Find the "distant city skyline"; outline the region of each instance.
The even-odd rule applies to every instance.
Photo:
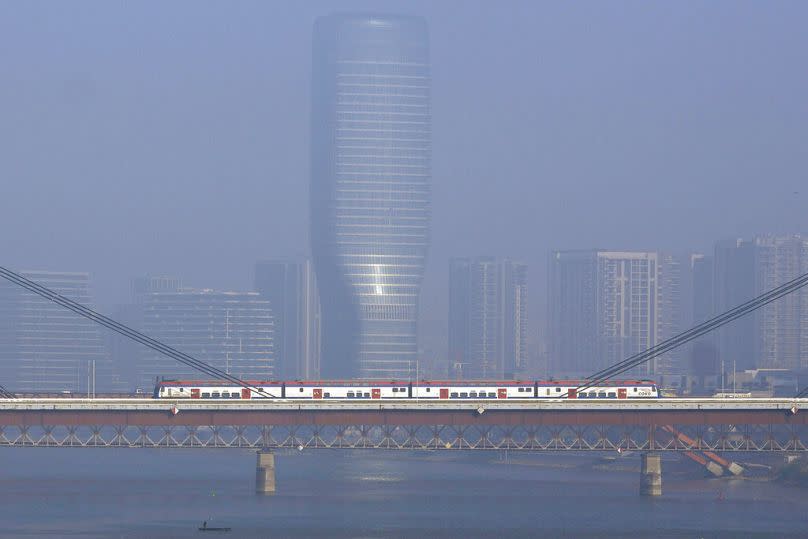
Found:
[[[529,334],[536,347],[549,343],[547,307],[554,295],[546,259],[548,251],[619,246],[621,251],[669,253],[668,294],[659,298],[659,338],[767,288],[802,267],[793,235],[808,233],[803,167],[808,137],[808,74],[799,68],[808,38],[801,23],[808,13],[806,6],[735,5],[729,18],[725,3],[702,4],[696,25],[691,10],[660,5],[598,5],[582,12],[573,6],[515,2],[514,8],[415,1],[384,6],[429,27],[426,73],[394,74],[429,79],[425,91],[380,104],[381,93],[332,91],[337,84],[371,85],[382,76],[376,58],[360,58],[363,71],[352,72],[347,59],[324,58],[311,25],[329,19],[330,3],[285,4],[284,10],[259,4],[242,11],[210,5],[165,6],[157,25],[150,7],[101,4],[87,10],[23,3],[11,10],[0,39],[0,49],[23,51],[1,61],[8,75],[0,99],[5,126],[0,142],[7,151],[0,172],[8,187],[0,203],[0,246],[10,266],[89,271],[95,303],[110,314],[128,302],[129,277],[157,269],[211,290],[252,290],[255,260],[311,256],[340,269],[324,295],[333,308],[358,295],[333,293],[365,286],[367,299],[406,287],[402,303],[354,303],[340,323],[378,330],[363,318],[395,316],[405,352],[387,356],[386,371],[363,355],[367,375],[412,375],[417,319],[448,327],[448,261],[460,255],[489,253],[523,260],[530,270]],[[804,365],[803,296],[799,293],[700,341],[699,351],[683,350],[658,360],[653,371],[670,375],[691,371],[697,356],[715,357],[718,366]],[[362,167],[404,166],[423,158],[428,195],[410,183],[406,201],[389,204],[353,181],[332,207],[342,221],[326,211],[306,211],[307,200],[332,191],[315,188],[314,175],[331,166],[345,183]],[[427,106],[428,136],[393,151],[356,136],[357,148],[322,142],[338,128],[368,128],[368,121],[396,127],[391,118]],[[309,252],[309,243],[340,245],[394,228],[404,230],[418,264],[401,263],[403,274],[365,252],[331,257]],[[336,354],[335,373],[348,373],[357,339]],[[363,48],[344,31],[333,51]],[[394,17],[378,13],[367,19],[378,33]],[[377,5],[348,0],[344,9],[358,15]],[[397,160],[396,164],[354,162],[354,158]],[[311,106],[331,102],[329,110]]]

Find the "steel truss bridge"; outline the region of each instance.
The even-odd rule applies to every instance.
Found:
[[[808,452],[808,399],[672,399],[587,402],[575,400],[534,401],[400,402],[340,402],[174,401],[143,399],[71,399],[0,399],[0,446],[31,447],[249,448],[267,450],[286,448],[355,448],[423,450],[599,451]]]

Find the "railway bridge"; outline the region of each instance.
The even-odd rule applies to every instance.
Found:
[[[375,449],[563,451],[642,451],[641,494],[661,495],[661,451],[680,451],[716,475],[742,472],[742,467],[717,454],[743,451],[805,452],[808,441],[807,414],[800,411],[808,402],[808,387],[790,399],[532,399],[417,401],[299,401],[272,399],[226,401],[213,399],[185,400],[111,398],[89,399],[57,398],[20,398],[0,385],[0,446],[102,447],[253,448],[258,450],[257,491],[275,491],[274,448],[370,448]],[[578,391],[605,382],[808,285],[807,273],[588,377]],[[0,267],[0,277],[113,331],[213,378],[268,396],[245,381],[92,310],[6,268]]]
[[[741,473],[743,468],[727,457],[734,452],[768,452],[801,453],[808,451],[808,398],[687,398],[587,401],[582,400],[432,401],[415,402],[250,400],[234,401],[128,398],[21,398],[0,400],[0,446],[33,447],[246,448],[258,450],[257,487],[261,492],[275,491],[273,450],[286,448],[302,450],[328,448],[455,451],[466,450],[642,452],[643,458],[640,482],[643,494],[661,494],[661,452],[682,452],[714,474]]]

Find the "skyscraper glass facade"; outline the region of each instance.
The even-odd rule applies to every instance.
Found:
[[[402,378],[415,377],[417,366],[417,320],[419,296],[429,241],[431,154],[430,80],[427,26],[422,18],[350,14],[319,18],[314,26],[313,57],[311,181],[311,233],[312,251],[322,303],[322,376],[329,377]]]

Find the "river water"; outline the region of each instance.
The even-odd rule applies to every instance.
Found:
[[[0,537],[84,537],[157,538],[210,536],[288,538],[419,538],[582,537],[729,538],[808,537],[808,490],[762,481],[729,479],[699,480],[697,470],[672,455],[663,462],[663,497],[652,500],[637,495],[639,457],[635,455],[605,466],[593,465],[597,455],[354,451],[308,450],[301,453],[279,453],[276,457],[278,493],[266,497],[254,494],[255,453],[239,450],[1,448],[0,453]],[[209,526],[232,526],[231,534],[199,533],[196,528],[206,519]]]

